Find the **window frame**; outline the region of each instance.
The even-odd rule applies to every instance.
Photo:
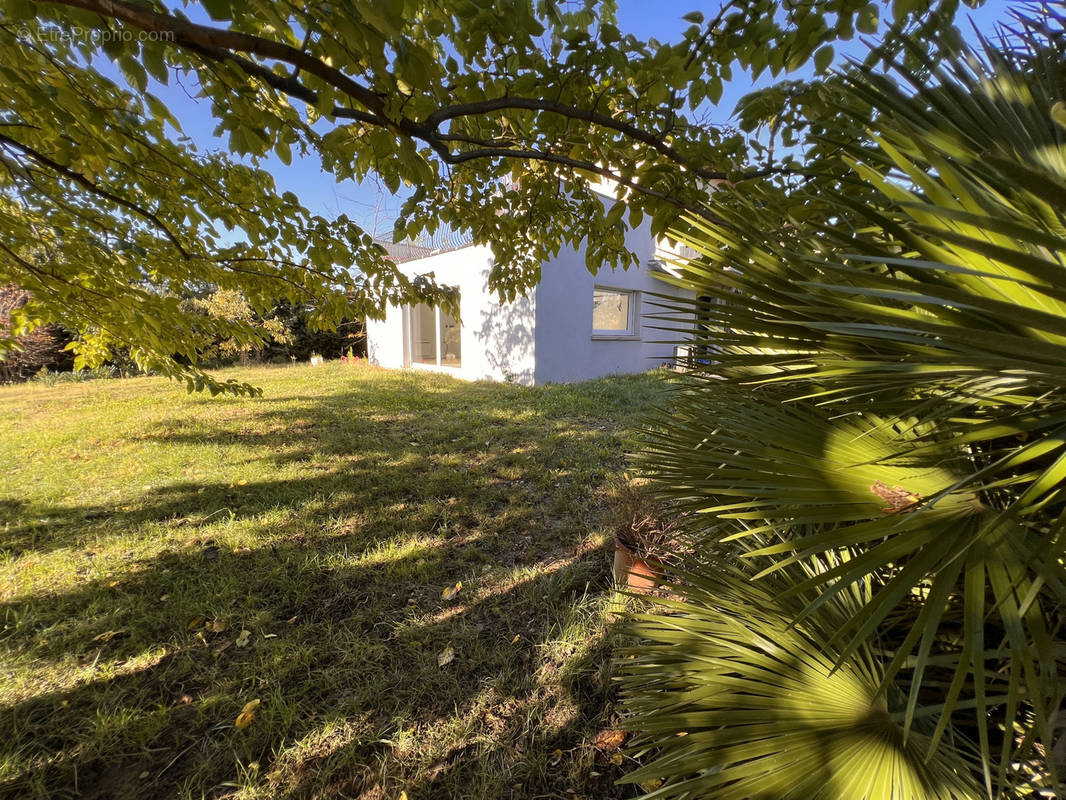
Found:
[[[604,330],[592,328],[591,339],[596,340],[637,340],[641,339],[639,324],[639,311],[641,304],[641,293],[638,289],[602,284],[595,284],[593,288],[593,301],[596,291],[608,292],[627,295],[629,299],[628,310],[628,324],[626,330]]]

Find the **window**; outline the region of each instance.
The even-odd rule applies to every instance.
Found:
[[[637,292],[595,287],[593,299],[593,336],[636,336],[637,300]]]
[[[461,326],[455,318],[444,310],[424,304],[419,304],[409,309],[407,316],[408,331],[407,336],[410,348],[410,359],[412,363],[457,368],[461,366]]]

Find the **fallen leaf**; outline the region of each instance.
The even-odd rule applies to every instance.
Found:
[[[521,638],[521,634],[516,634],[512,640],[511,643],[512,645],[517,643]]]
[[[246,555],[251,553],[252,551],[249,547],[243,546],[239,546],[233,549],[234,554],[241,555]]]
[[[142,780],[147,779],[150,775],[149,771],[145,770],[140,773],[138,777]]]
[[[200,616],[195,617],[188,623],[187,628],[189,630],[195,630],[201,627],[204,623],[206,617]]]
[[[111,588],[115,588],[118,584],[118,581],[112,581],[107,585]]]
[[[400,796],[399,794],[398,800],[408,800],[408,796],[406,792],[407,791],[401,791]]]
[[[458,594],[462,587],[462,581],[458,581],[455,585],[447,588],[442,591],[441,597],[445,600],[451,600]]]
[[[455,656],[454,648],[449,644],[445,649],[440,652],[437,657],[437,662],[439,667],[443,667],[450,663],[454,660]]]
[[[627,735],[624,731],[616,729],[604,729],[597,734],[594,744],[597,749],[607,752],[611,752],[619,749],[625,741]]]
[[[215,633],[220,633],[226,630],[228,627],[227,623],[223,620],[219,619],[214,619],[209,625],[210,630]]]
[[[245,629],[242,629],[235,642],[236,646],[240,648],[246,647],[248,644],[251,636],[251,632]]]
[[[553,752],[549,761],[549,766],[555,766],[559,764],[563,756],[563,752],[560,748],[553,751]]]
[[[294,616],[287,620],[287,624],[291,625],[295,624],[297,620],[297,616]]]
[[[242,479],[237,482],[237,485],[242,486],[247,485],[248,481],[246,479]]]
[[[621,753],[614,753],[610,759],[613,764],[618,765],[622,765],[624,760],[624,759]]]
[[[640,787],[643,791],[648,792],[654,791],[656,789],[662,784],[662,779],[653,779],[640,783]]]
[[[259,706],[261,701],[259,699],[255,699],[246,704],[236,719],[235,724],[237,729],[242,730],[248,727],[254,719],[256,711]]]

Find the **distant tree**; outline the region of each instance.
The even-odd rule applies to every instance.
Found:
[[[44,325],[20,334],[12,322],[13,312],[23,308],[30,300],[29,293],[12,284],[0,289],[0,340],[10,340],[9,348],[0,360],[0,381],[21,380],[30,377],[45,368],[69,368],[73,358],[66,348],[71,336],[59,326],[54,324]]]
[[[264,350],[264,358],[271,360],[295,359],[303,362],[316,353],[328,358],[337,358],[350,352],[357,357],[366,357],[365,325],[361,319],[343,319],[335,325],[325,328],[312,326],[313,310],[301,304],[295,305],[283,300],[273,310],[271,314],[284,325],[288,338],[284,344],[273,343]]]
[[[255,313],[251,306],[239,291],[231,289],[218,289],[203,299],[195,299],[188,302],[193,308],[214,319],[220,319],[233,324],[234,328],[242,328],[240,336],[235,331],[232,335],[206,334],[199,353],[200,357],[206,361],[227,362],[238,360],[242,363],[247,363],[272,344],[286,345],[292,340],[283,322],[275,317],[263,317]]]

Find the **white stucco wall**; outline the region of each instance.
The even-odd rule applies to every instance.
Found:
[[[471,246],[404,263],[400,267],[411,276],[432,272],[438,283],[459,288],[461,327],[461,366],[457,368],[410,364],[412,369],[432,369],[466,379],[509,380],[528,385],[534,382],[535,355],[534,329],[535,319],[535,297],[532,293],[511,303],[501,304],[495,293],[489,291],[487,283],[493,257],[489,248]],[[367,325],[368,357],[372,363],[394,368],[405,367],[402,308],[390,307],[383,322],[369,321]]]
[[[382,320],[366,320],[367,354],[370,363],[389,368],[400,368],[404,366],[402,312],[398,307],[390,306],[386,311],[386,318]]]
[[[651,330],[641,315],[656,313],[650,293],[679,295],[681,291],[655,278],[649,264],[656,250],[649,222],[627,232],[627,246],[639,257],[639,265],[626,270],[602,269],[594,276],[586,268],[584,250],[562,250],[557,258],[543,265],[541,282],[536,289],[536,329],[537,358],[534,383],[575,381],[615,374],[641,372],[673,361],[674,349],[672,344],[656,344],[655,340],[669,338],[663,331]],[[631,338],[612,338],[594,337],[592,328],[593,292],[596,286],[640,292],[636,335]]]

